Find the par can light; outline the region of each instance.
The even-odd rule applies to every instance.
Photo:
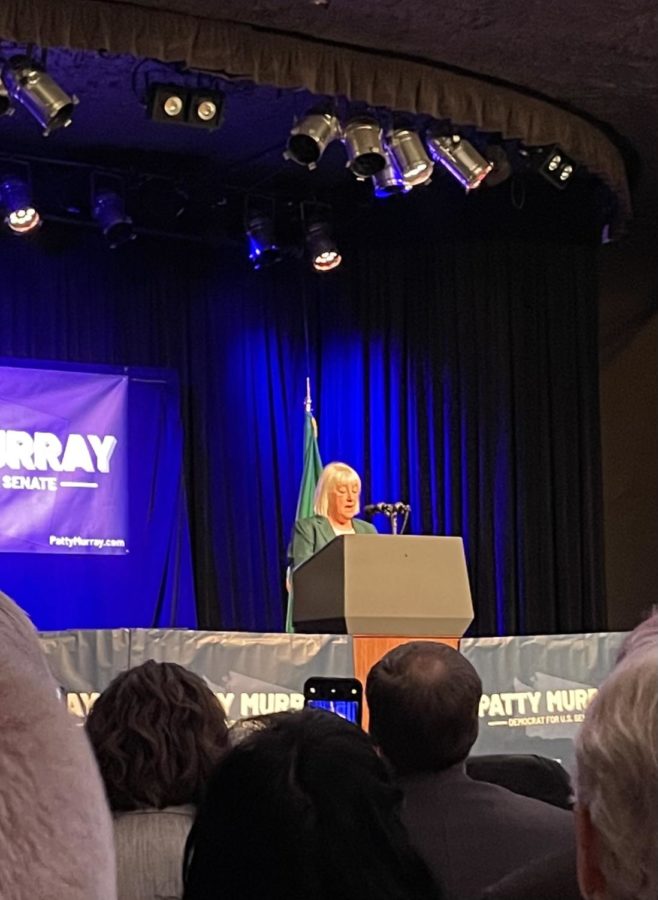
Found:
[[[430,135],[427,139],[427,146],[434,160],[444,166],[463,186],[467,192],[478,188],[482,182],[493,168],[493,164],[484,158],[469,142],[458,135],[446,136],[434,136]]]
[[[373,118],[365,116],[354,119],[347,123],[344,130],[344,141],[348,156],[348,166],[357,177],[362,180],[379,172],[386,167],[387,160],[383,142],[382,130],[378,122]]]
[[[40,64],[24,56],[17,56],[8,60],[2,71],[2,79],[10,97],[24,106],[42,127],[44,136],[48,135],[58,128],[67,127],[71,124],[74,108],[78,101],[76,97],[65,92],[44,69]]]
[[[293,128],[290,135],[284,157],[310,169],[314,169],[329,144],[336,139],[340,137],[341,131],[340,123],[336,117],[329,114],[312,113],[303,117]]]

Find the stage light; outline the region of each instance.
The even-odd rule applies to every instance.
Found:
[[[341,128],[337,117],[328,113],[309,113],[300,120],[292,129],[289,137],[284,157],[310,169],[314,169],[328,145],[341,135]]]
[[[486,148],[486,158],[492,165],[492,169],[485,179],[484,184],[487,187],[495,187],[511,177],[513,169],[508,154],[503,146],[499,144],[489,144]]]
[[[71,124],[74,107],[79,101],[76,97],[65,92],[44,69],[40,64],[24,56],[16,56],[6,62],[2,72],[2,79],[10,97],[24,106],[42,127],[44,136],[59,128],[66,127]]]
[[[345,126],[343,139],[347,150],[348,158],[348,166],[357,177],[362,180],[375,174],[385,168],[387,162],[383,142],[382,130],[379,124],[374,118],[364,116],[352,120]]]
[[[163,114],[170,119],[183,117],[184,102],[182,97],[177,94],[171,94],[166,96],[162,102],[161,107]]]
[[[427,146],[434,160],[442,165],[469,191],[477,188],[493,168],[492,163],[487,160],[466,140],[457,135],[448,136],[434,135],[429,134],[427,138]]]
[[[219,128],[223,122],[224,94],[217,90],[209,90],[195,89],[190,95],[188,111],[187,124],[212,130]]]
[[[0,117],[13,114],[14,110],[11,104],[11,100],[7,90],[1,79],[0,81]]]
[[[577,167],[576,162],[557,146],[539,150],[537,159],[539,159],[538,172],[548,181],[554,186],[561,190],[565,188],[571,179]]]
[[[431,178],[434,164],[427,154],[420,138],[416,132],[406,128],[399,128],[392,131],[388,138],[388,147],[405,183],[413,187],[425,183]]]
[[[375,197],[382,199],[401,194],[406,193],[411,190],[411,185],[406,183],[390,153],[387,153],[387,164],[384,169],[372,176]]]
[[[106,190],[97,192],[93,201],[92,214],[108,243],[110,249],[114,249],[136,238],[132,220],[126,213],[124,198],[117,192],[113,190]]]
[[[32,203],[30,188],[25,180],[17,176],[6,176],[0,184],[0,204],[4,210],[4,220],[10,230],[17,235],[25,235],[33,232],[40,227],[42,221],[39,213]]]
[[[327,272],[336,268],[342,263],[342,257],[335,241],[332,236],[330,227],[326,221],[315,221],[306,224],[306,244],[310,260],[314,269],[319,272]]]
[[[151,119],[156,122],[202,127],[208,130],[219,128],[223,121],[224,95],[221,91],[166,84],[152,84],[149,91],[148,110]]]
[[[261,213],[254,213],[247,219],[246,232],[248,244],[249,258],[256,270],[270,266],[280,261],[282,257],[280,249],[276,243],[274,236],[274,228],[272,220],[269,216]]]

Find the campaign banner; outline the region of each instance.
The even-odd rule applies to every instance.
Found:
[[[483,682],[483,694],[479,709],[480,727],[473,753],[480,754],[520,753],[541,755],[559,760],[567,769],[571,769],[574,761],[574,740],[588,705],[601,683],[614,667],[616,657],[625,635],[621,633],[592,633],[576,635],[533,636],[463,639],[460,645],[461,651],[477,670]]]
[[[153,658],[158,662],[175,662],[202,676],[222,704],[230,721],[252,716],[302,708],[304,701],[302,690],[307,678],[317,676],[350,677],[354,675],[352,637],[347,635],[303,635],[268,633],[201,632],[184,629],[114,629],[96,631],[88,630],[42,633],[40,639],[50,669],[72,713],[84,720],[99,695],[118,673]]]
[[[127,443],[127,410],[128,376],[79,371],[2,366],[0,370],[0,551],[66,554],[124,554],[128,552]]]

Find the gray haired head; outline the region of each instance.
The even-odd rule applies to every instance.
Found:
[[[595,895],[603,900],[654,900],[658,895],[658,656],[653,645],[636,648],[625,657],[603,684],[588,708],[585,720],[576,740],[576,795],[581,824],[579,846],[581,889],[585,896],[593,896],[592,887],[583,882],[583,873],[591,871],[592,855],[583,836],[590,825],[594,835],[596,880],[600,883]]]
[[[658,607],[654,606],[650,614],[631,632],[626,636],[620,648],[616,662],[619,663],[631,654],[646,648],[652,648],[658,658]]]

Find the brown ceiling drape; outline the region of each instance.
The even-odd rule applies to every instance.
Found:
[[[631,204],[623,160],[614,144],[594,125],[576,115],[510,88],[431,64],[328,43],[301,36],[286,35],[241,24],[175,13],[109,0],[2,0],[0,7],[0,35],[3,39],[55,47],[124,53],[166,61],[182,61],[192,68],[236,76],[283,88],[305,88],[318,94],[343,95],[354,101],[443,118],[522,141],[529,146],[558,144],[572,157],[602,179],[614,193],[618,202],[613,231],[620,232],[631,215]]]

